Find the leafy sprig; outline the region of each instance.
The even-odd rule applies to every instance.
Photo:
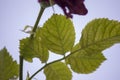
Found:
[[[25,60],[31,63],[33,58],[39,58],[39,60],[43,63],[45,63],[45,65],[31,75],[27,76],[27,80],[30,80],[36,75],[43,70],[44,70],[44,74],[46,75],[46,80],[71,80],[72,78],[72,71],[79,73],[86,74],[94,72],[106,59],[103,54],[102,51],[110,47],[117,43],[120,43],[120,22],[114,20],[110,20],[106,18],[101,18],[95,19],[89,22],[85,27],[82,32],[82,36],[77,44],[75,44],[75,31],[73,23],[70,19],[65,16],[56,14],[53,14],[52,17],[47,20],[42,27],[38,27],[38,24],[42,15],[44,8],[41,8],[40,12],[37,19],[32,31],[31,32],[30,37],[25,38],[21,40],[20,41],[20,61],[19,66],[16,61],[14,61],[7,51],[7,50],[8,49],[4,48],[0,51],[0,80],[6,80],[11,79],[19,76],[19,80],[23,80],[23,60]],[[63,55],[63,57],[57,60],[50,62],[48,62],[49,56],[50,54],[52,54],[48,52],[50,51],[58,55]],[[70,53],[67,56],[66,53]]]

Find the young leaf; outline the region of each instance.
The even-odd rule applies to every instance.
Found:
[[[87,74],[92,72],[96,70],[101,64],[105,59],[106,61],[106,58],[102,55],[103,54],[99,52],[95,54],[88,53],[83,49],[79,51],[75,53],[74,53],[67,58],[66,61],[69,65],[70,64],[71,67],[74,72]],[[78,44],[73,48],[73,52],[80,49],[80,45]]]
[[[85,51],[89,53],[91,52],[92,53],[100,52],[106,49],[107,48],[111,47],[112,45],[116,43],[120,43],[120,22],[114,21],[115,20],[110,20],[103,18],[101,19],[96,19],[87,24],[87,25],[83,31],[82,32],[82,36],[80,42],[81,48],[84,48]]]
[[[70,70],[66,65],[67,64],[65,64],[61,62],[57,62],[52,64],[51,64],[47,66],[44,70],[44,72],[46,76],[46,80],[71,80],[72,78],[72,74]]]
[[[7,48],[2,48],[4,49],[0,50],[0,80],[8,80],[14,78],[15,76],[18,77],[18,72],[19,74],[18,70],[19,72],[19,67],[16,61],[13,61],[12,57],[10,56],[6,49]]]
[[[26,25],[23,30],[20,30],[26,33],[33,34],[32,29],[34,28],[32,26],[28,25]]]
[[[32,62],[32,59],[35,57],[39,58],[42,62],[43,63],[47,61],[49,56],[48,50],[47,49],[43,44],[41,41],[40,32],[40,27],[36,32],[35,36],[33,37],[35,38],[26,38],[21,40],[20,43],[20,54],[23,55],[24,59],[25,59],[30,62]]]
[[[68,51],[70,51],[74,44],[75,38],[75,31],[73,25],[73,24],[70,19],[69,19],[64,16],[55,14],[49,19],[48,20],[44,25],[41,31],[41,36],[42,34],[41,38],[42,36],[42,41],[48,49],[55,53],[60,54],[64,54]]]

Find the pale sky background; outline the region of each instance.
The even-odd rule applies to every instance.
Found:
[[[33,26],[40,8],[38,2],[37,4],[37,0],[0,0],[0,49],[2,49],[5,45],[14,59],[15,60],[19,61],[19,40],[27,36],[29,36],[28,35],[20,31],[21,29],[22,31],[25,25],[29,25]],[[87,0],[85,1],[86,7],[87,7],[89,12],[88,13],[86,16],[82,16],[74,15],[73,21],[75,26],[76,34],[76,42],[78,42],[80,37],[81,32],[85,25],[90,21],[95,18],[101,18],[105,17],[110,19],[119,20],[120,22],[120,0]],[[90,74],[81,74],[73,73],[73,80],[120,80],[120,65],[119,61],[120,57],[120,44],[117,44],[112,47],[104,51],[103,52],[105,56],[107,59],[96,71]],[[25,62],[24,67],[24,79],[26,76],[26,72],[29,71],[30,73],[30,74],[34,72],[40,68],[42,66],[39,60],[34,58],[33,63],[31,63]],[[53,11],[51,7],[46,9],[39,25],[42,25],[53,13]],[[43,73],[41,73],[34,77],[37,78],[39,79],[37,80],[45,80],[45,77]],[[56,13],[60,13],[63,14],[62,10],[57,6],[54,6],[55,10]],[[53,54],[51,55],[50,56],[50,61],[56,59],[57,56]]]

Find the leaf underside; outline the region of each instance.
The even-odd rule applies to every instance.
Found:
[[[74,72],[85,74],[91,73],[97,69],[101,64],[102,62],[106,60],[106,59],[103,55],[102,53],[93,54],[89,52],[89,53],[84,50],[82,50],[75,53],[71,53],[73,54],[69,56],[66,60],[67,63],[70,64],[71,68]],[[80,49],[79,44],[78,43],[74,48],[73,52],[76,50]]]
[[[40,28],[38,28],[34,37],[35,38],[30,38],[30,37],[23,39],[20,41],[20,53],[24,58],[26,60],[30,62],[32,62],[32,59],[35,58],[35,57],[40,59],[42,63],[48,62],[47,61],[49,57],[48,49],[45,47],[41,41],[40,32]]]
[[[69,56],[66,61],[71,66],[72,70],[78,73],[90,73],[96,70],[105,59],[106,58],[102,55],[102,51],[110,47],[114,44],[116,43],[120,43],[120,23],[116,21],[112,20],[109,20],[105,18],[99,18],[101,19],[96,19],[88,23],[85,28],[84,28],[82,32],[82,36],[79,43],[75,46],[71,52],[72,55]]]
[[[85,49],[89,52],[90,51],[100,52],[110,47],[114,44],[116,43],[120,43],[120,22],[115,21],[113,20],[109,20],[105,18],[100,18],[102,19],[96,19],[87,24],[85,28],[82,32],[82,36],[80,42],[80,46]]]
[[[72,23],[71,20],[66,18],[65,16],[54,14],[50,19],[49,18],[47,22],[46,20],[46,22],[43,26],[41,32],[42,41],[47,48],[51,51],[58,54],[62,54],[62,55],[69,51],[70,51],[74,44],[75,38],[75,31]]]

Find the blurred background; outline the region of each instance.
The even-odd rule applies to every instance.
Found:
[[[20,31],[24,29],[24,26],[29,25],[33,26],[36,20],[40,7],[38,2],[36,1],[38,0],[0,0],[0,49],[3,49],[1,48],[6,47],[14,59],[15,61],[16,59],[19,64],[19,40],[28,36],[30,36],[27,34]],[[103,17],[120,21],[120,0],[93,0],[93,2],[90,1],[92,0],[86,0],[85,3],[86,6],[88,10],[89,11],[87,15],[85,16],[74,15],[74,16],[72,20],[74,24],[76,32],[76,42],[78,42],[80,38],[82,29],[83,29],[86,24],[90,21],[96,18],[103,18]],[[104,51],[103,52],[105,56],[107,59],[96,71],[90,74],[81,74],[73,73],[73,80],[119,80],[120,78],[120,65],[119,61],[120,55],[120,44],[117,44],[112,47]],[[26,74],[28,71],[30,74],[30,75],[36,71],[41,67],[44,65],[39,61],[40,60],[35,58],[34,60],[33,58],[33,63],[24,62],[24,79],[25,80]],[[46,9],[39,24],[39,25],[43,25],[43,24],[47,19],[51,17],[51,16],[54,12],[52,8],[50,7]],[[56,5],[54,6],[55,12],[55,13],[62,14],[63,14],[63,11],[61,9],[61,8]],[[45,76],[42,72],[40,73],[34,77],[42,80],[45,80]],[[56,56],[56,55],[51,53],[49,60],[50,61],[60,58],[62,56]]]

